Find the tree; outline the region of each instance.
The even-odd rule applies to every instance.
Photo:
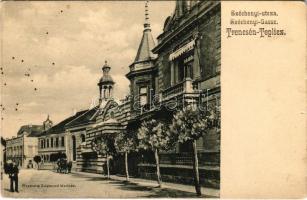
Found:
[[[126,180],[129,181],[129,175],[128,160],[128,156],[129,152],[136,149],[136,142],[134,138],[133,137],[129,137],[127,132],[120,132],[115,139],[115,147],[117,152],[119,152],[124,153],[125,159],[125,164]]]
[[[97,137],[92,140],[92,149],[100,155],[106,155],[107,167],[107,176],[109,180],[110,178],[110,171],[109,156],[115,153],[116,151],[114,144],[114,136],[108,134],[104,134],[104,135]]]
[[[34,159],[34,163],[35,161],[38,167],[37,169],[39,169],[39,164],[42,160],[40,156],[39,155],[35,155],[37,156],[34,156],[33,161]]]
[[[156,164],[157,181],[159,185],[159,187],[162,187],[162,183],[160,171],[159,156],[159,150],[166,150],[169,146],[169,142],[170,140],[167,129],[164,123],[158,122],[157,120],[153,119],[148,121],[144,121],[138,131],[137,137],[139,141],[139,145],[138,148],[146,150],[149,149],[153,151],[154,151]]]
[[[213,119],[212,112],[208,111],[203,111],[195,107],[191,106],[186,106],[183,110],[179,111],[175,114],[170,127],[170,133],[172,138],[176,138],[172,140],[180,143],[191,142],[193,149],[193,166],[194,176],[195,188],[197,195],[201,196],[201,190],[199,177],[198,162],[197,149],[196,142],[202,135],[210,130],[213,124]]]

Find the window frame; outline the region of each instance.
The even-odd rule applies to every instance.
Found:
[[[139,91],[138,89],[139,100],[140,106],[144,106],[148,104],[149,103],[148,96],[148,92],[149,88],[148,85],[139,85]],[[146,103],[144,104],[142,104],[141,98],[144,97],[146,98]],[[146,90],[146,92],[141,92],[141,91],[144,87]]]

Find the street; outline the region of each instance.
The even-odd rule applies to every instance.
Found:
[[[123,177],[112,176],[110,181],[103,176],[104,175],[85,173],[61,174],[47,170],[25,169],[21,169],[19,175],[19,193],[15,193],[9,192],[9,180],[8,175],[4,175],[2,182],[2,196],[6,197],[35,198],[41,197],[48,198],[92,198],[130,198],[137,197],[141,198],[152,197],[196,197],[191,186],[167,186],[159,189],[154,181],[136,179],[132,179],[128,184]],[[189,189],[182,189],[180,188],[191,188]],[[205,197],[211,197],[206,195]]]

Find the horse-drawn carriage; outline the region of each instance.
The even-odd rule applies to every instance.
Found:
[[[59,173],[71,173],[72,163],[71,161],[67,161],[67,159],[63,158],[59,158],[61,159],[58,159],[57,163],[57,167],[56,171]]]

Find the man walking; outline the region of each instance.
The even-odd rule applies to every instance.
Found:
[[[10,191],[13,192],[14,192],[13,183],[13,163],[9,161],[8,161],[5,167],[5,174],[6,172],[9,176],[10,182]]]
[[[11,192],[19,192],[18,189],[18,175],[19,171],[18,166],[15,162],[13,164],[11,178],[12,176],[10,186]],[[14,186],[15,184],[15,191],[14,189],[13,185]]]

